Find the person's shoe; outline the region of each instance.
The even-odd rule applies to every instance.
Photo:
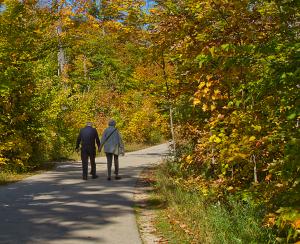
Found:
[[[92,171],[91,170],[89,174],[92,175]]]
[[[83,176],[83,180],[87,180],[87,177],[85,176]]]
[[[94,175],[93,174],[92,179],[94,179],[98,178],[98,175]]]
[[[122,178],[119,176],[115,176],[116,181],[117,180],[120,180]]]
[[[107,180],[110,181],[111,179],[111,177],[108,177]]]

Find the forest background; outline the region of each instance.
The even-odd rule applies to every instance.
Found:
[[[106,126],[109,118],[115,118],[125,142],[154,144],[175,136],[174,155],[169,172],[175,186],[202,193],[209,202],[226,202],[229,196],[236,196],[241,202],[261,207],[264,214],[263,226],[276,228],[278,241],[296,242],[300,235],[300,194],[299,121],[300,117],[299,94],[300,84],[299,1],[255,0],[173,0],[146,2],[141,0],[63,1],[42,2],[33,1],[2,0],[0,12],[0,165],[1,171],[32,171],[45,162],[69,156],[73,152],[75,139],[79,130],[86,121],[92,121],[100,133]],[[174,131],[169,127],[170,116],[174,123]]]

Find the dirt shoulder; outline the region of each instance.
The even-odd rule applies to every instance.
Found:
[[[147,168],[142,171],[136,185],[136,190],[134,195],[136,215],[137,217],[137,222],[141,238],[144,244],[165,243],[169,242],[160,236],[158,231],[155,226],[155,219],[158,213],[158,209],[152,205],[154,204],[156,205],[151,197],[153,193],[154,189],[152,185],[154,181],[154,176],[155,167],[150,167],[152,168]]]

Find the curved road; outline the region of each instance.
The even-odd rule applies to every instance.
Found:
[[[0,186],[0,243],[27,244],[31,243],[46,244],[50,243],[69,244],[99,243],[116,244],[140,244],[141,240],[138,231],[133,206],[134,206],[133,195],[137,178],[143,168],[158,162],[168,151],[167,143],[135,152],[129,153],[124,157],[120,157],[120,174],[123,178],[118,180],[106,181],[106,161],[104,157],[96,158],[98,179],[81,180],[81,163],[60,163],[56,170],[33,176],[19,182],[6,186]]]

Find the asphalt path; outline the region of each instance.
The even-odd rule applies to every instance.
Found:
[[[136,189],[136,181],[142,169],[158,162],[168,153],[167,143],[127,154],[120,158],[120,170],[121,180],[107,181],[106,170],[106,160],[103,156],[96,159],[97,167],[97,174],[100,178],[82,181],[81,162],[60,163],[55,170],[36,175],[16,183],[0,187],[0,243],[11,244],[25,244],[29,243],[48,244],[79,244],[90,243],[125,244],[140,244],[141,241],[136,223],[133,195]]]

